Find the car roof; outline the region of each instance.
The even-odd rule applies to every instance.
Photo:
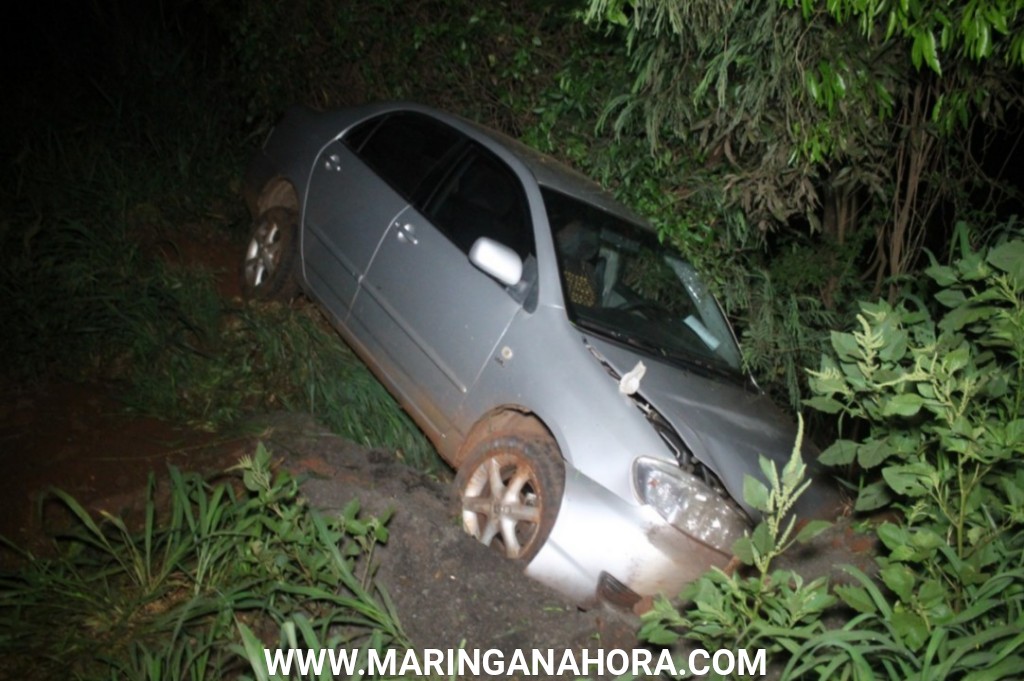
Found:
[[[535,178],[539,185],[576,198],[630,222],[652,229],[648,222],[618,201],[597,183],[582,173],[502,132],[457,115],[412,102],[395,101],[378,103],[360,107],[360,119],[388,112],[409,111],[421,113],[440,120],[477,139],[486,138],[503,149],[523,164]]]

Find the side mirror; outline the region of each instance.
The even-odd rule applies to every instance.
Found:
[[[469,258],[472,264],[507,287],[512,287],[519,283],[522,278],[523,270],[523,262],[517,253],[510,248],[487,237],[480,237],[474,243],[469,252]]]

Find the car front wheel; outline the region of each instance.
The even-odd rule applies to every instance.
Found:
[[[281,207],[273,207],[261,214],[255,222],[245,252],[242,273],[242,290],[245,298],[260,300],[289,300],[295,296],[298,290],[294,271],[297,259],[298,221],[294,211]]]
[[[564,464],[552,440],[536,436],[524,437],[513,435],[494,435],[478,444],[460,467],[456,480],[460,496],[463,528],[482,543],[500,550],[510,559],[527,561],[533,558],[547,539],[558,513],[564,489]]]

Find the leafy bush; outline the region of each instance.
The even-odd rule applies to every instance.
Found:
[[[858,585],[835,588],[838,595],[859,614],[839,632],[808,642],[805,659],[794,658],[793,673],[827,670],[863,678],[876,673],[891,678],[962,677],[996,679],[1016,676],[1024,659],[1020,622],[1024,614],[1024,568],[1020,559],[1024,544],[1024,417],[1024,242],[1018,239],[982,252],[969,252],[953,266],[934,264],[925,272],[940,287],[934,298],[946,310],[936,323],[924,306],[863,304],[857,332],[832,334],[833,356],[826,356],[810,381],[818,396],[809,401],[813,407],[868,423],[871,433],[860,442],[840,439],[822,454],[824,463],[856,466],[863,471],[857,510],[893,508],[901,512],[902,523],[884,522],[877,530],[884,549],[879,559],[881,587],[853,569]]]
[[[373,548],[388,539],[387,518],[361,518],[357,501],[336,515],[324,515],[308,507],[299,496],[295,478],[271,471],[269,452],[260,444],[253,458],[244,458],[238,466],[246,492],[239,494],[230,481],[211,486],[197,476],[170,469],[170,502],[166,515],[159,509],[152,479],[139,532],[123,520],[105,513],[98,523],[71,496],[54,492],[73,514],[75,525],[59,542],[60,556],[46,559],[22,553],[23,567],[0,574],[0,668],[23,670],[29,678],[49,678],[70,673],[79,678],[218,679],[236,674],[244,668],[240,632],[245,632],[251,644],[256,632],[270,644],[276,629],[290,630],[297,623],[326,645],[387,647],[408,645],[385,593],[373,584]]]

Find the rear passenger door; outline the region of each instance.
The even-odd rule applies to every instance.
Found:
[[[322,150],[313,169],[305,207],[302,248],[305,277],[314,294],[338,320],[346,321],[359,285],[387,228],[408,203],[430,173],[447,155],[452,154],[459,139],[453,132],[426,117],[407,112],[379,115],[358,125]]]
[[[353,316],[362,320],[374,336],[374,340],[400,370],[403,392],[414,410],[445,439],[452,428],[451,419],[483,369],[494,356],[500,340],[521,305],[503,285],[473,266],[467,255],[478,237],[487,236],[517,251],[524,262],[534,257],[533,232],[525,193],[519,178],[502,160],[475,142],[467,142],[465,149],[432,189],[392,220],[369,269],[353,309]]]

